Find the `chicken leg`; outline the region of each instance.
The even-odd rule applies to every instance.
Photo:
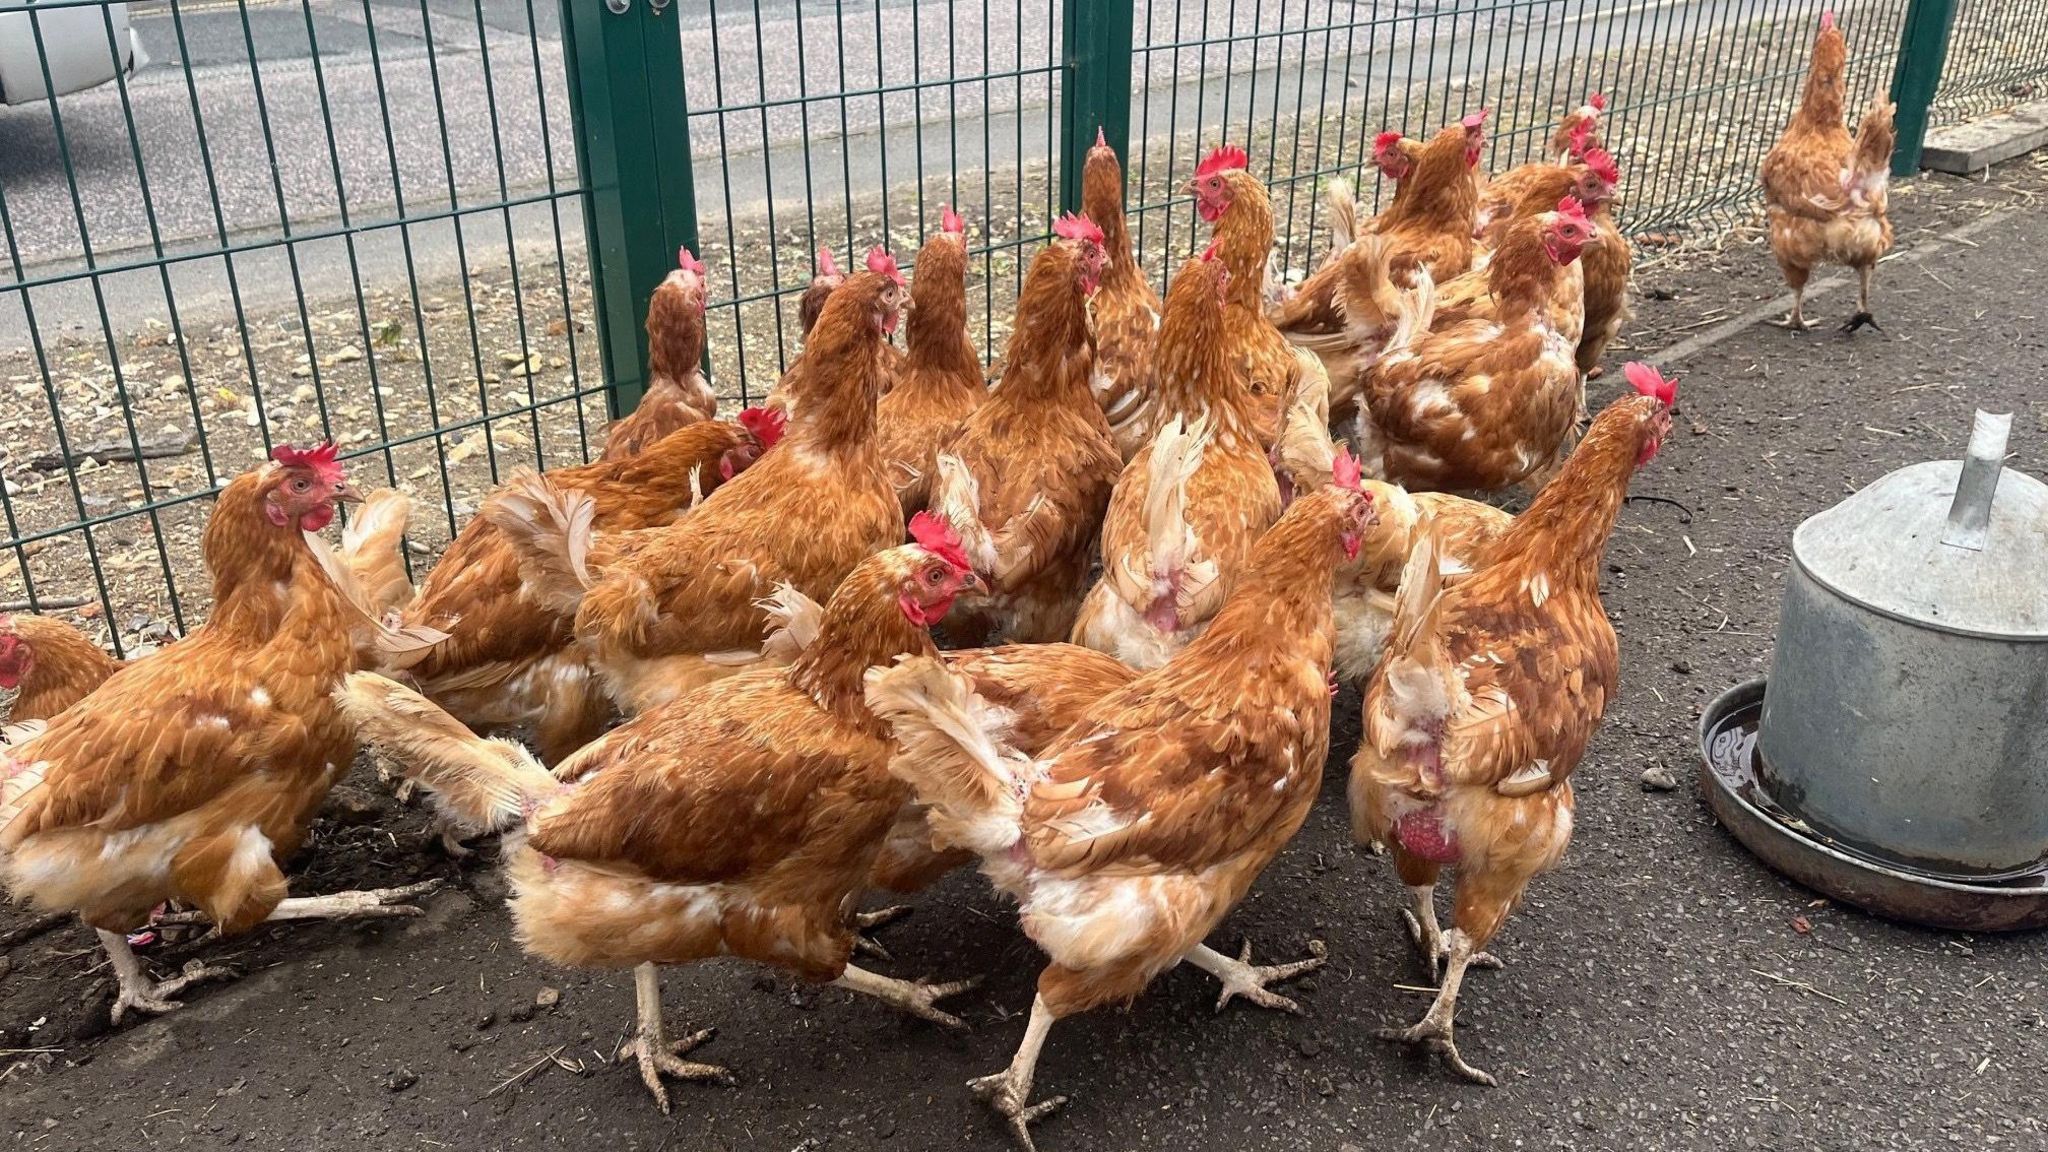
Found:
[[[1874,266],[1865,265],[1857,269],[1860,281],[1858,310],[1844,325],[1840,331],[1845,335],[1852,334],[1860,328],[1866,326],[1875,331],[1882,331],[1871,312],[1869,305],[1871,284],[1874,272]]]
[[[432,893],[442,885],[440,880],[433,879],[396,888],[346,891],[317,896],[288,898],[280,902],[265,920],[271,922],[289,920],[417,917],[424,914],[422,908],[406,902]]]
[[[418,917],[424,914],[420,907],[406,902],[439,890],[442,882],[437,878],[409,885],[386,889],[355,890],[308,897],[291,897],[280,901],[264,919],[265,923],[291,920]],[[210,922],[205,912],[195,910],[165,914],[151,918],[152,925],[198,924]]]
[[[1439,927],[1434,904],[1434,884],[1408,886],[1413,908],[1400,910],[1411,938],[1427,963],[1432,982],[1439,979],[1443,962],[1449,955],[1449,947]],[[1491,953],[1475,952],[1469,961],[1472,967],[1497,970],[1504,967],[1504,963]]]
[[[980,977],[940,984],[901,980],[880,975],[848,964],[833,985],[873,997],[912,1015],[950,1028],[963,1030],[967,1027],[962,1020],[935,1007],[936,1002],[967,991],[979,985]]]
[[[661,1009],[659,975],[656,964],[644,963],[635,967],[635,982],[637,1021],[635,1037],[620,1050],[621,1056],[632,1055],[637,1059],[642,1081],[654,1097],[662,1113],[670,1114],[670,1101],[662,1078],[664,1074],[686,1081],[711,1081],[730,1086],[736,1081],[728,1069],[718,1066],[687,1061],[680,1057],[714,1038],[716,1029],[703,1029],[676,1041],[666,1039]]]
[[[1454,1072],[1471,1081],[1488,1086],[1497,1086],[1497,1080],[1491,1075],[1468,1064],[1458,1052],[1454,1038],[1454,1023],[1457,995],[1467,968],[1478,954],[1471,939],[1461,929],[1453,928],[1446,936],[1449,965],[1436,998],[1422,1020],[1410,1028],[1380,1030],[1380,1039],[1424,1047],[1441,1055]]]
[[[1056,1017],[1042,996],[1035,996],[1025,1035],[1010,1064],[1004,1071],[969,1081],[967,1086],[976,1097],[1006,1120],[1010,1133],[1023,1152],[1036,1152],[1029,1125],[1056,1111],[1068,1101],[1066,1096],[1055,1096],[1034,1104],[1027,1104],[1035,1075],[1035,1067],[1048,1032]]]
[[[1216,976],[1223,984],[1216,1006],[1218,1013],[1234,998],[1241,996],[1253,1004],[1299,1015],[1303,1011],[1295,1001],[1267,990],[1269,984],[1287,980],[1322,967],[1326,960],[1326,949],[1320,940],[1310,942],[1310,959],[1287,964],[1268,966],[1255,966],[1250,963],[1251,946],[1248,939],[1235,960],[1199,944],[1183,955],[1182,959]]]
[[[237,978],[241,973],[227,967],[207,965],[197,960],[187,961],[180,976],[165,981],[153,981],[141,960],[136,956],[124,935],[96,928],[97,935],[112,964],[118,984],[118,990],[111,1012],[111,1022],[118,1026],[129,1010],[155,1015],[173,1011],[181,1007],[181,1003],[170,998],[190,987],[207,980],[223,980]]]
[[[1788,315],[1782,319],[1769,322],[1776,326],[1803,332],[1816,327],[1816,323],[1805,320],[1803,316],[1803,298],[1810,270],[1781,264],[1781,268],[1793,294],[1793,301]]]

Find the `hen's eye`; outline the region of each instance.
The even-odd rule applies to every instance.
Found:
[[[302,477],[296,478],[291,482],[291,487],[293,491],[302,493],[309,490],[310,486],[310,482],[306,479]]]
[[[936,585],[942,581],[943,577],[943,573],[936,569],[927,570],[926,578],[929,583]]]

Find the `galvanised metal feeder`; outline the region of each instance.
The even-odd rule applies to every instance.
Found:
[[[1796,529],[1771,675],[1724,692],[1702,716],[1703,791],[1721,821],[1752,851],[1800,882],[1883,915],[1951,928],[1995,930],[2048,925],[2048,484],[2002,466],[2012,417],[1978,413],[1966,460],[1920,463],[1889,474]]]

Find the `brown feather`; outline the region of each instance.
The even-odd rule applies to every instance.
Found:
[[[939,448],[955,435],[986,395],[980,359],[967,333],[965,289],[966,249],[962,235],[940,231],[930,238],[918,255],[911,297],[912,307],[904,323],[907,354],[893,386],[878,404],[876,438],[879,454],[897,487],[905,517],[926,508],[935,471],[934,458]]]
[[[898,288],[876,273],[862,271],[834,293],[812,336],[803,370],[790,391],[794,403],[787,430],[778,445],[680,521],[620,538],[577,611],[576,632],[588,645],[614,699],[632,711],[674,696],[679,686],[670,676],[680,661],[697,668],[705,654],[759,648],[768,620],[758,603],[785,582],[814,599],[823,597],[863,558],[904,539],[904,519],[896,493],[875,449],[874,430],[881,371],[876,356],[884,307],[893,307]]]
[[[1007,352],[1000,383],[943,451],[959,461],[976,497],[971,507],[949,512],[964,537],[986,538],[991,555],[977,560],[993,587],[990,596],[962,599],[947,626],[955,634],[974,641],[992,632],[1002,639],[1031,642],[1065,639],[1085,584],[1091,548],[1121,462],[1104,416],[1089,387],[1096,349],[1079,280],[1080,263],[1068,241],[1058,241],[1041,250],[1030,265],[1018,304],[1018,323]]]

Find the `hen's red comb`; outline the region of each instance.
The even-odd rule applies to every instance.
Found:
[[[750,407],[742,410],[738,416],[738,422],[761,446],[764,451],[777,443],[784,433],[786,422],[786,413],[780,409],[769,409],[758,407]]]
[[[1103,127],[1099,125],[1095,147],[1107,147],[1106,137],[1105,132]]]
[[[1611,154],[1605,150],[1597,147],[1586,150],[1582,158],[1587,167],[1607,185],[1619,184],[1620,176],[1618,165]]]
[[[287,444],[280,444],[274,447],[270,459],[288,467],[303,467],[317,469],[337,467],[337,446],[331,442],[324,442],[307,449],[299,449]]]
[[[1821,20],[1821,28],[1825,30],[1836,28],[1836,17],[1833,10],[1825,10],[1822,15]]]
[[[1099,226],[1086,216],[1070,212],[1062,216],[1054,225],[1052,230],[1054,235],[1064,239],[1093,243],[1099,245],[1103,243],[1105,238]]]
[[[957,532],[949,522],[926,511],[921,511],[912,517],[908,526],[909,532],[916,544],[961,571],[971,570],[971,565]]]
[[[1249,158],[1244,149],[1236,146],[1218,145],[1199,164],[1195,173],[1197,177],[1204,177],[1230,170],[1248,169]]]
[[[1569,151],[1576,156],[1583,156],[1590,145],[1594,124],[1591,119],[1581,119],[1572,129],[1569,136]]]
[[[1397,131],[1388,130],[1380,132],[1375,138],[1374,145],[1374,152],[1376,156],[1383,155],[1395,151],[1403,138],[1403,134]]]
[[[704,266],[686,246],[678,249],[678,268],[702,276],[704,272]]]
[[[834,255],[829,247],[819,248],[817,255],[819,267],[818,276],[827,278],[843,277],[843,273],[837,265]]]
[[[1217,242],[1213,241],[1199,256],[1199,259],[1205,262],[1213,261],[1217,258],[1219,251],[1219,246]]]
[[[1598,112],[1606,112],[1608,105],[1607,97],[1602,92],[1594,92],[1587,97],[1587,104]]]
[[[905,279],[899,270],[895,258],[885,249],[878,245],[871,249],[866,258],[866,267],[870,272],[887,277],[899,286],[905,284]]]
[[[1588,223],[1588,217],[1583,203],[1576,196],[1568,195],[1560,200],[1556,210],[1558,215],[1566,219],[1580,223]]]
[[[1332,467],[1333,480],[1337,487],[1351,491],[1361,490],[1362,470],[1360,462],[1346,446],[1340,448],[1333,460]]]
[[[1643,361],[1631,361],[1624,365],[1624,375],[1638,393],[1657,398],[1666,408],[1675,405],[1677,392],[1677,379],[1665,377],[1655,366]]]
[[[942,205],[942,212],[941,227],[943,232],[964,235],[964,219],[949,205]]]
[[[1490,116],[1491,108],[1483,108],[1478,112],[1464,116],[1459,123],[1468,131],[1473,131],[1483,127],[1485,120]]]

